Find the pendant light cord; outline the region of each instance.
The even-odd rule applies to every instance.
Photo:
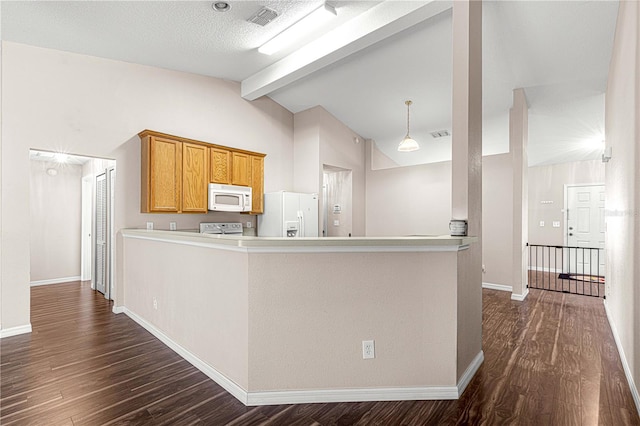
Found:
[[[407,106],[407,136],[409,136],[410,130],[410,106],[412,103],[411,99],[404,102]]]

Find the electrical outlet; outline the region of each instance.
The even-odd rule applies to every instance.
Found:
[[[158,303],[156,298],[154,296],[153,301],[153,306],[154,310],[157,310],[158,308]]]
[[[486,273],[486,268],[484,264],[482,264],[482,272],[485,273]]]
[[[560,226],[560,222],[558,221],[553,221],[552,226],[555,228],[559,228]]]
[[[375,353],[374,340],[367,340],[362,342],[363,359],[371,359],[375,358]]]
[[[153,222],[146,222],[146,229],[148,230],[152,230],[154,229],[154,225]]]
[[[334,226],[339,226],[340,224],[339,220],[334,220],[333,223]]]
[[[252,222],[248,221],[247,223],[246,221],[246,228],[252,228]]]
[[[170,222],[170,229],[171,231],[175,231],[177,228],[177,223],[175,222]]]

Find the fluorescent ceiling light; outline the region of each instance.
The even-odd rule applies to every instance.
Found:
[[[258,52],[268,55],[273,54],[287,47],[305,35],[317,28],[337,15],[335,8],[324,3],[323,5],[306,16],[258,48]]]

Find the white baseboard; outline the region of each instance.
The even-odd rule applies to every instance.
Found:
[[[605,299],[604,304],[605,310],[607,317],[620,357],[623,368],[638,412],[640,415],[640,395],[637,387],[634,381],[632,373],[624,352],[615,324],[613,321],[610,311],[609,311],[607,302]]]
[[[472,361],[463,374],[460,379],[457,386],[458,392],[458,398],[460,397],[482,364],[484,360],[484,354],[482,350],[481,350]]]
[[[246,405],[248,400],[247,391],[242,388],[234,382],[174,341],[160,330],[153,325],[125,307],[121,307],[122,311],[128,316],[152,334],[175,352],[209,377],[242,403]]]
[[[30,286],[37,286],[55,284],[71,282],[76,281],[80,281],[82,277],[78,276],[72,276],[70,277],[65,277],[52,279],[32,281],[30,282]]]
[[[525,287],[523,294],[516,294],[512,293],[511,298],[511,300],[520,301],[524,301],[528,295],[529,293],[529,288],[527,287]]]
[[[483,282],[482,284],[482,288],[490,289],[495,290],[501,291],[512,292],[512,286],[497,284]]]
[[[0,339],[2,338],[14,336],[22,334],[32,333],[32,327],[30,323],[29,324],[21,326],[14,327],[6,329],[0,329]]]
[[[484,355],[481,350],[465,371],[456,386],[429,386],[386,388],[363,388],[323,390],[272,391],[268,392],[248,392],[248,406],[265,405],[316,403],[358,402],[369,401],[392,401],[415,400],[447,400],[458,399],[462,394],[484,360]]]
[[[300,390],[282,391],[248,392],[205,362],[174,341],[168,336],[151,324],[125,307],[114,307],[113,311],[123,312],[178,354],[208,376],[241,402],[248,406],[284,404],[345,402],[380,401],[423,400],[443,400],[458,399],[484,360],[484,355],[482,351],[476,356],[465,372],[456,386],[430,386],[387,388],[363,388],[324,390]]]
[[[420,387],[378,388],[361,388],[326,390],[302,390],[258,392],[249,392],[247,406],[316,403],[355,402],[372,401],[391,401],[414,400],[450,400],[458,398],[458,388],[454,386],[426,386]]]
[[[125,308],[121,306],[115,306],[115,304],[112,308],[112,312],[115,314],[120,314],[125,312]]]

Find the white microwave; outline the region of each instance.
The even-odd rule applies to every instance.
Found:
[[[247,212],[251,211],[252,203],[252,187],[231,185],[215,184],[208,184],[208,210],[215,211],[238,212]]]

